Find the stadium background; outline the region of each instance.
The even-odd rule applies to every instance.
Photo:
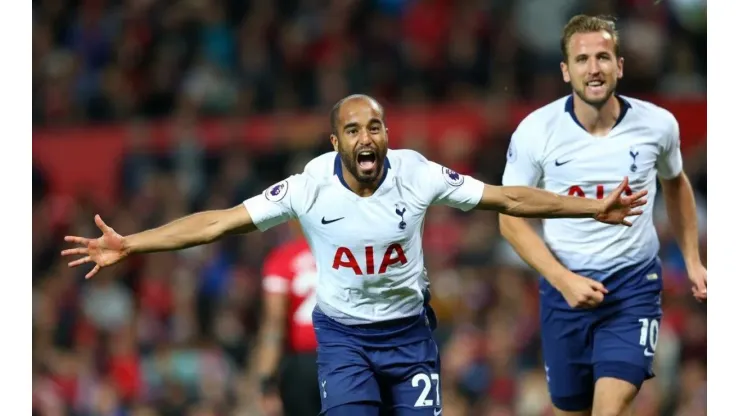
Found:
[[[309,158],[328,150],[328,110],[337,99],[354,92],[371,93],[387,107],[391,146],[415,148],[436,161],[493,183],[500,183],[509,136],[528,110],[568,92],[558,70],[560,29],[576,11],[617,15],[626,63],[621,93],[658,102],[673,111],[681,124],[685,167],[697,191],[703,255],[706,259],[706,1],[694,0],[516,0],[479,1],[423,0],[324,1],[318,0],[183,1],[131,0],[33,0],[33,372],[34,410],[38,415],[258,415],[246,365],[259,319],[261,262],[266,252],[286,238],[287,228],[225,240],[212,246],[134,258],[85,283],[83,270],[69,270],[59,254],[64,234],[97,236],[92,217],[97,212],[122,235],[154,226],[199,209],[230,207],[299,169]],[[539,347],[536,278],[498,234],[496,216],[490,213],[465,214],[437,206],[430,210],[425,232],[426,261],[431,276],[445,370],[444,381],[445,415],[549,415]],[[660,234],[665,271],[664,318],[655,366],[660,378],[647,383],[638,397],[638,416],[705,414],[706,376],[706,309],[692,300],[679,253],[659,203],[655,215]]]

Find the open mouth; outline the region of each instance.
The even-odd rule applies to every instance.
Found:
[[[377,159],[375,152],[370,150],[360,151],[357,157],[357,161],[359,168],[363,171],[370,171],[375,168],[376,163]]]
[[[592,93],[596,94],[604,92],[606,86],[604,81],[596,80],[587,83],[587,90]]]

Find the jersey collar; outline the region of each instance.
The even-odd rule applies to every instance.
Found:
[[[623,120],[631,106],[631,104],[621,96],[615,94],[615,96],[620,103],[620,113],[616,121],[614,126],[612,128],[616,127]],[[584,126],[580,122],[577,118],[574,109],[574,99],[572,93],[567,99],[565,103],[565,112],[569,113],[569,114],[575,123],[584,130],[586,130]]]
[[[342,169],[342,162],[339,153],[337,153],[335,158],[334,167],[334,173],[338,178],[341,184],[346,188],[351,191],[351,189],[345,180]],[[391,167],[389,159],[386,154],[384,161],[384,163],[382,175],[377,187],[378,190],[385,180]]]

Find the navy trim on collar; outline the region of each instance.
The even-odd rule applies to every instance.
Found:
[[[343,176],[342,167],[342,162],[339,153],[336,154],[334,165],[334,173],[338,178],[341,184],[348,189],[351,190],[351,189],[345,180]],[[388,171],[391,167],[390,161],[386,155],[384,162],[384,167],[382,175],[380,180],[378,184],[378,188],[380,187],[387,177]]]
[[[586,130],[584,126],[580,122],[577,118],[574,109],[574,99],[572,94],[567,99],[564,107],[565,112],[569,113],[574,122],[583,129]],[[631,107],[631,105],[628,101],[621,97],[617,95],[615,96],[621,104],[620,109],[620,113],[616,121],[614,126],[612,128],[616,127],[624,118]]]

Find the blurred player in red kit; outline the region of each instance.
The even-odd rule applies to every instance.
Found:
[[[257,345],[254,352],[252,368],[254,376],[258,378],[263,412],[269,416],[282,414],[286,416],[301,415],[317,415],[321,411],[316,360],[317,345],[311,316],[316,303],[317,272],[314,258],[297,222],[291,222],[291,228],[294,238],[272,250],[266,258],[263,269],[263,298],[262,317]]]

